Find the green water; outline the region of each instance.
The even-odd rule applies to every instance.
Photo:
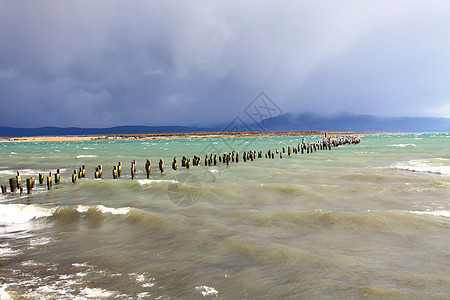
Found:
[[[3,294],[27,298],[65,298],[236,299],[312,298],[316,299],[387,298],[445,299],[450,293],[449,263],[450,133],[445,133],[362,135],[360,144],[351,144],[307,154],[276,155],[274,160],[263,158],[204,167],[204,155],[213,153],[273,150],[297,146],[303,137],[277,137],[69,142],[13,143],[0,144],[0,183],[7,185],[8,179],[20,171],[23,179],[61,169],[61,182],[48,191],[46,186],[38,184],[31,195],[8,194],[0,196],[0,273]],[[181,157],[192,157],[201,156],[202,166],[181,168]],[[86,165],[87,177],[72,184],[70,175],[82,165]],[[120,161],[123,165],[122,178],[112,180],[112,168]],[[131,181],[130,164],[133,159],[137,161],[136,179]],[[145,160],[150,158],[152,165],[150,179],[146,179]],[[103,179],[94,179],[95,167],[102,164]],[[165,161],[164,174],[157,169],[160,157]],[[173,171],[170,164],[176,156],[179,168]],[[307,141],[316,141],[323,137],[306,136]]]

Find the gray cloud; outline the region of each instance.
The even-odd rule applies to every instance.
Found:
[[[156,125],[164,124],[187,125],[204,125],[228,121],[241,114],[246,105],[261,91],[265,91],[286,112],[310,111],[328,113],[344,111],[385,115],[433,115],[449,116],[450,88],[448,81],[450,74],[449,4],[443,1],[169,1],[0,1],[0,114],[1,126],[107,126],[131,124]]]

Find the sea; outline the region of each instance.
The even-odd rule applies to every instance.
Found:
[[[288,155],[288,147],[298,147],[304,136],[275,136],[251,137],[105,140],[60,142],[13,142],[0,144],[0,183],[8,187],[7,194],[0,194],[0,299],[357,299],[450,299],[450,132],[436,133],[361,134],[359,144],[348,144],[326,150]],[[204,155],[229,153],[240,153],[240,160],[204,166]],[[38,173],[55,174],[60,168],[61,182],[48,189],[46,184],[39,184]],[[9,180],[20,171],[24,193],[10,193]],[[193,159],[194,155],[201,157],[200,166],[182,167],[182,156]],[[263,151],[263,157],[243,162],[243,151]],[[73,183],[70,176],[82,166],[86,165],[86,176]],[[36,179],[36,185],[31,194],[27,194],[25,181],[32,176]],[[121,161],[122,176],[114,180],[112,170]],[[100,164],[103,171],[103,179],[95,179],[94,172]],[[323,136],[305,136],[306,143],[321,140]],[[136,177],[131,179],[131,163],[136,160]],[[145,169],[147,158],[152,162],[149,179]],[[268,149],[275,153],[274,159],[265,158]],[[165,161],[163,174],[159,168],[159,159]],[[173,158],[177,157],[177,170],[172,169]]]

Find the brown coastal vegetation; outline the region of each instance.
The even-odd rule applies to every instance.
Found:
[[[78,141],[101,140],[121,140],[144,139],[162,139],[185,138],[209,138],[232,137],[246,137],[269,136],[298,136],[319,135],[323,135],[326,133],[329,135],[347,135],[360,133],[362,132],[346,131],[249,131],[247,132],[204,132],[182,133],[163,133],[141,134],[119,134],[97,135],[62,135],[42,136],[20,137],[0,137],[0,142],[23,142],[66,141]]]

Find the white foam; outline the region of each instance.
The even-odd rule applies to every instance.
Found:
[[[88,298],[107,298],[112,297],[115,293],[116,292],[108,291],[103,289],[97,288],[90,288],[86,287],[80,291],[80,293]]]
[[[217,295],[218,293],[218,291],[214,289],[216,288],[205,286],[199,286],[194,288],[197,288],[195,289],[201,291],[202,295],[204,296],[213,295]]]
[[[14,256],[19,253],[21,252],[17,250],[13,250],[10,248],[4,247],[6,248],[0,248],[0,257],[7,257]]]
[[[51,240],[51,238],[45,237],[38,237],[40,238],[35,238],[31,240],[30,241],[30,246],[34,247],[35,246],[43,245],[48,244]]]
[[[88,158],[99,157],[97,155],[77,155],[77,158]]]
[[[390,167],[396,169],[405,170],[417,172],[425,172],[446,175],[450,175],[450,159],[438,158],[434,158],[434,159],[412,160],[405,162],[398,163]]]
[[[179,183],[178,181],[174,179],[170,180],[158,180],[146,179],[137,180],[139,181],[137,182],[141,185],[156,183]]]
[[[0,170],[0,174],[5,175],[15,175],[17,174],[16,171],[12,170]]]
[[[86,262],[82,263],[72,263],[72,266],[77,267],[90,267],[88,263]]]
[[[101,211],[103,213],[110,213],[114,215],[122,215],[127,214],[130,212],[130,208],[129,207],[115,208],[111,208],[101,205],[97,205],[97,211]]]
[[[406,147],[410,146],[412,147],[416,147],[416,144],[395,144],[391,145],[387,145],[390,147]]]
[[[440,217],[450,217],[450,211],[446,210],[438,210],[436,211],[408,211],[411,213],[423,215],[430,215]]]
[[[123,215],[129,213],[130,209],[129,207],[116,208],[112,208],[101,205],[96,205],[98,206],[94,206],[95,210],[104,213],[109,213],[115,215]],[[78,205],[76,209],[79,213],[86,213],[92,207],[82,205]]]
[[[145,298],[150,296],[152,295],[148,292],[142,292],[140,293],[139,293],[136,295],[138,299],[143,298]]]
[[[0,288],[0,298],[1,300],[6,299],[4,300],[9,299],[14,299],[14,297],[5,290],[9,287],[8,286],[7,284],[3,284]]]
[[[14,224],[25,223],[31,220],[36,219],[52,216],[55,210],[56,209],[50,209],[41,207],[31,204],[32,205],[14,204],[0,204],[0,223],[7,224]]]
[[[85,213],[87,212],[89,208],[88,206],[78,205],[76,209],[79,213]]]

